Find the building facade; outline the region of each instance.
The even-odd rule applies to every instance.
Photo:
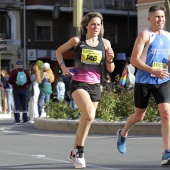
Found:
[[[48,1],[36,0],[26,0],[26,40],[27,58],[27,62],[30,63],[34,62],[37,60],[42,60],[50,63],[56,77],[60,74],[60,69],[56,60],[54,53],[57,48],[62,44],[66,42],[68,39],[77,34],[74,24],[73,11],[74,11],[73,4],[73,0],[59,0],[61,1],[54,0]],[[125,54],[128,56],[130,55],[133,45],[135,39],[137,34],[137,18],[136,1],[134,0],[86,0],[87,4],[84,4],[83,9],[83,15],[91,11],[95,11],[99,12],[103,14],[104,22],[104,26],[105,32],[104,37],[110,40],[113,49],[115,53]],[[74,66],[74,50],[70,49],[71,50],[64,55],[64,59],[67,66],[70,67]],[[116,74],[120,74],[124,66],[125,62],[118,60],[116,65],[118,66],[113,74],[113,78]],[[54,7],[56,7],[57,11],[54,11]]]
[[[1,60],[1,69],[8,69],[9,71],[15,67],[14,62],[15,64],[16,59],[21,57],[20,49],[22,49],[22,45],[21,28],[21,19],[23,4],[20,0],[15,1],[13,0],[4,1],[6,0],[0,0],[0,33],[6,34],[5,39],[7,43],[5,46],[6,46],[6,50],[2,50],[0,51],[1,55],[0,54]]]
[[[39,60],[50,63],[56,77],[57,78],[61,72],[55,57],[55,51],[58,47],[69,39],[77,34],[74,24],[74,0],[7,0],[0,0],[0,33],[6,34],[6,38],[7,44],[6,43],[7,51],[1,51],[1,69],[7,68],[10,72],[15,66],[15,61],[21,58],[24,62],[24,67],[29,69],[30,64]],[[147,16],[149,7],[155,4],[160,4],[167,6],[167,0],[89,0],[84,0],[83,13],[84,14],[91,11],[96,11],[102,13],[104,18],[104,26],[105,32],[104,37],[110,40],[113,49],[116,57],[122,54],[126,54],[126,57],[130,57],[134,42],[138,33],[149,26],[147,19]],[[67,66],[74,66],[74,50],[70,49],[71,50],[64,54],[64,59]],[[116,68],[112,76],[115,77],[115,75],[120,74],[124,66],[125,62],[124,60],[119,60],[117,57],[115,61],[116,65]],[[165,28],[166,30],[170,31],[169,9],[166,14],[167,18]]]

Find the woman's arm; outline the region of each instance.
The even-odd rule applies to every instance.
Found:
[[[61,69],[62,69],[64,76],[73,76],[73,72],[72,74],[67,66],[66,68],[63,58],[63,53],[64,53],[70,49],[74,47],[76,47],[80,40],[79,41],[79,37],[72,37],[71,39],[64,44],[59,47],[56,51],[55,53],[57,58],[57,60]]]
[[[113,72],[115,68],[114,61],[113,63],[114,54],[113,49],[111,47],[110,41],[106,39],[103,38],[103,40],[106,52],[106,67],[109,72]]]

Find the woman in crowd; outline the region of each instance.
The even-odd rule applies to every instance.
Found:
[[[4,69],[2,70],[1,71],[1,90],[2,104],[3,109],[4,113],[7,113],[7,98],[6,93],[4,87],[3,83],[4,85],[4,79],[7,72],[7,71],[8,70]]]
[[[14,112],[14,103],[13,94],[13,90],[12,85],[8,83],[9,78],[9,74],[8,71],[5,71],[5,74],[3,82],[4,91],[7,99],[8,113],[12,114],[11,113],[13,110]]]
[[[40,92],[39,87],[39,85],[42,81],[40,76],[41,72],[39,69],[38,65],[34,63],[34,64],[31,65],[31,78],[32,84],[29,86],[31,86],[30,90],[31,89],[32,94],[29,100],[29,105],[28,109],[30,118],[30,122],[29,120],[30,123],[34,123],[35,116],[36,117],[38,117],[39,116],[38,111],[38,100]]]
[[[113,62],[114,54],[109,40],[102,38],[104,33],[103,24],[103,17],[100,13],[96,12],[90,12],[84,16],[81,23],[82,29],[82,36],[73,37],[64,44],[59,47],[56,51],[57,60],[65,76],[73,76],[73,80],[71,84],[71,91],[72,97],[76,104],[79,108],[81,112],[81,116],[75,139],[74,145],[69,157],[70,162],[74,163],[75,168],[86,168],[86,163],[84,157],[84,145],[91,125],[94,120],[98,103],[100,101],[101,95],[100,80],[102,76],[102,69],[104,69],[104,63],[108,71],[111,72],[114,70],[115,66]],[[63,54],[71,48],[75,48],[75,64],[76,70],[74,75],[65,64],[63,58]]]
[[[44,103],[48,103],[50,99],[50,95],[51,95],[53,91],[52,92],[52,87],[51,83],[53,83],[55,78],[55,77],[50,67],[50,64],[46,62],[46,64],[45,62],[42,66],[43,70],[41,74],[41,78],[42,82],[39,86],[40,90],[40,92],[38,104],[38,109],[39,117],[41,117]]]
[[[111,81],[111,77],[109,73],[106,73],[105,80],[103,84],[103,88],[107,90],[109,90],[113,89],[113,82]]]

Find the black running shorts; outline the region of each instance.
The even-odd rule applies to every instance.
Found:
[[[79,89],[83,89],[86,90],[89,94],[92,101],[93,102],[99,102],[101,98],[101,88],[99,83],[93,84],[89,84],[82,82],[75,81],[73,80],[71,84],[70,91],[71,95],[75,90]]]
[[[134,96],[135,103],[135,107],[139,108],[143,108],[143,109],[147,107],[148,105],[149,99],[151,94],[152,94],[155,100],[157,105],[161,103],[170,103],[170,81],[157,85],[151,84],[145,84],[135,83]]]

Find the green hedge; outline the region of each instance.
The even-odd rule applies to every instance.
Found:
[[[134,112],[134,107],[133,90],[128,90],[121,88],[117,89],[109,90],[104,90],[102,93],[101,97],[101,101],[99,102],[98,107],[96,113],[96,118],[100,119],[104,121],[120,121],[125,119],[125,121],[127,117]],[[61,119],[70,119],[74,120],[80,116],[80,112],[78,108],[74,110],[73,109],[69,107],[69,105],[63,102],[54,102],[51,99],[49,103],[45,105],[45,111],[49,113],[48,114],[50,118]],[[156,122],[160,121],[157,106],[152,96],[151,96],[147,110],[146,116],[145,116],[144,120],[147,121],[152,122]]]

